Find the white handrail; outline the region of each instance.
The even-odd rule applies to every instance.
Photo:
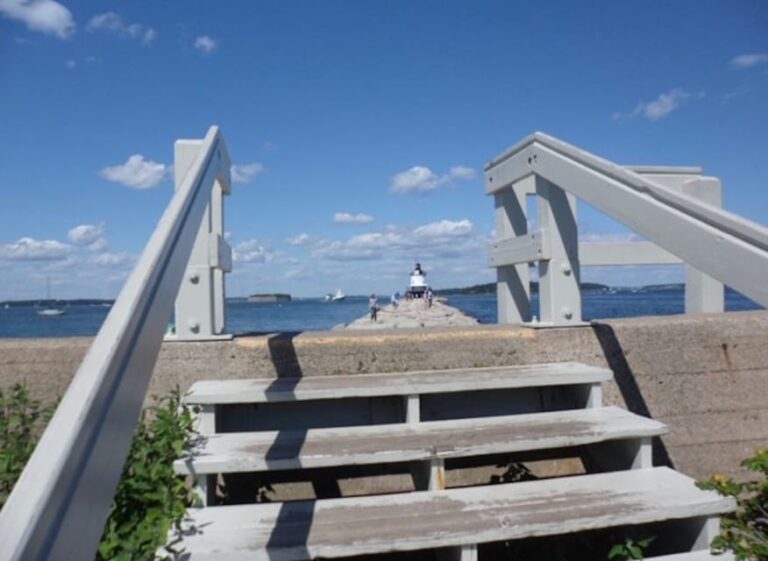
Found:
[[[764,306],[768,306],[768,285],[762,279],[768,278],[768,228],[720,208],[717,203],[699,199],[690,193],[719,191],[719,180],[700,176],[699,168],[626,167],[616,164],[542,133],[534,133],[486,165],[486,193],[496,196],[497,229],[498,241],[494,250],[499,278],[499,317],[506,321],[519,321],[528,315],[526,290],[527,272],[522,264],[525,260],[530,242],[526,235],[524,194],[534,192],[540,199],[540,217],[548,220],[538,239],[550,240],[550,247],[539,247],[540,252],[554,257],[539,260],[545,263],[546,297],[568,294],[548,302],[547,315],[555,325],[580,322],[580,303],[573,298],[578,294],[579,258],[575,220],[575,198],[581,199],[655,243],[659,247],[685,262],[697,280],[692,284],[711,295],[718,291],[717,284],[704,278],[708,275],[734,288]],[[665,255],[650,248],[658,259]],[[517,195],[504,194],[513,189]]]
[[[89,350],[0,515],[0,558],[6,561],[51,559],[92,561],[102,532],[169,319],[177,292],[215,182],[229,186],[229,166],[222,159],[223,141],[218,127],[211,127],[182,184],[173,197],[141,256]]]
[[[490,181],[487,185],[486,193],[491,194],[533,173],[541,174],[542,163],[538,159],[529,163],[526,154],[526,149],[546,148],[576,164],[613,180],[634,190],[638,193],[645,193],[659,201],[707,224],[732,235],[763,250],[768,250],[768,227],[745,219],[739,215],[693,200],[651,180],[626,167],[601,158],[544,133],[536,132],[514,146],[486,165],[486,173],[493,168],[500,180]],[[505,162],[509,168],[503,171],[499,166]],[[560,186],[570,192],[568,184]],[[642,166],[634,166],[634,170],[642,170]]]

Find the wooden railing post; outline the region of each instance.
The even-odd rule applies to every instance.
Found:
[[[576,198],[542,177],[536,176],[536,193],[538,197],[539,221],[541,230],[547,232],[549,259],[540,261],[539,268],[539,301],[541,322],[545,324],[566,326],[581,323],[580,267],[578,257],[578,231],[576,219]]]
[[[223,222],[223,196],[229,194],[229,183],[216,180],[211,191],[210,200],[205,212],[175,305],[175,333],[166,336],[167,340],[186,341],[228,339],[233,336],[226,333],[225,298],[224,273],[231,271],[231,250],[224,239]],[[175,158],[174,169],[176,188],[181,184],[201,146],[201,141],[180,140],[175,143]],[[225,153],[223,158],[228,159]]]
[[[530,282],[529,263],[516,264],[497,267],[497,293],[498,323],[510,324],[526,322],[531,320],[530,299]],[[494,195],[495,207],[496,239],[501,240],[521,236],[527,233],[526,190],[522,184],[501,190]]]
[[[686,264],[685,269],[686,273],[685,290],[685,313],[716,313],[724,311],[724,284],[690,265]],[[711,205],[722,208],[722,186],[719,179],[710,177],[702,177],[685,182],[682,186],[682,192]]]

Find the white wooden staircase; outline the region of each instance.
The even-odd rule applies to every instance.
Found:
[[[574,362],[523,366],[380,374],[197,382],[185,400],[199,409],[201,437],[185,457],[175,463],[176,472],[195,477],[201,490],[201,506],[191,510],[183,532],[176,536],[177,559],[231,561],[328,559],[387,554],[394,560],[411,551],[464,561],[498,558],[484,555],[484,545],[622,527],[654,524],[653,531],[669,534],[659,539],[653,559],[660,561],[710,560],[709,543],[719,529],[719,515],[735,508],[731,500],[697,488],[693,480],[666,467],[652,467],[652,439],[667,432],[663,424],[602,403],[601,383],[612,378],[611,371]],[[391,464],[393,469],[406,464],[412,475],[413,487],[393,493],[253,504],[217,505],[216,482],[220,474],[273,473],[309,474],[312,470],[380,468]],[[584,474],[492,485],[451,484],[446,469],[469,459],[545,457],[557,450],[574,452],[583,460]]]

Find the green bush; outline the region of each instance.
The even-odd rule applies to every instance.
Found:
[[[6,392],[0,391],[0,509],[4,505],[16,481],[33,451],[38,440],[51,416],[53,410],[53,406],[43,407],[39,401],[31,399],[27,388],[20,384],[15,384]]]
[[[698,484],[701,488],[714,490],[725,496],[734,497],[737,501],[737,511],[723,517],[721,524],[721,533],[713,540],[712,548],[715,553],[731,550],[735,554],[737,561],[768,561],[768,448],[756,452],[754,456],[743,461],[741,465],[751,471],[761,475],[759,479],[742,482],[735,481],[722,475],[714,475],[706,482]]]
[[[143,412],[136,428],[120,482],[116,491],[97,555],[98,560],[126,561],[153,560],[159,548],[166,544],[169,529],[179,526],[192,499],[183,479],[174,474],[172,464],[180,455],[193,433],[193,420],[191,412],[181,401],[181,394],[177,387],[167,398],[155,398],[155,405]],[[7,393],[0,392],[0,508],[4,504],[51,415],[53,408],[30,398],[26,387],[16,384]]]
[[[178,528],[192,499],[183,479],[173,472],[173,461],[179,458],[193,432],[193,418],[189,408],[182,403],[180,391],[177,387],[170,396],[156,400],[156,405],[143,412],[135,433],[121,479],[117,489],[96,559],[120,561],[154,559],[156,550],[166,543],[170,528]]]

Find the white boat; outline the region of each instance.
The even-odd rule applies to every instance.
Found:
[[[37,311],[37,314],[41,316],[48,316],[48,317],[65,315],[66,311],[62,309],[56,308],[46,308]]]
[[[341,289],[336,289],[335,293],[331,294],[331,293],[325,295],[325,301],[330,301],[332,302],[337,301],[341,301],[346,299],[346,295],[344,293]]]
[[[63,309],[54,307],[50,305],[50,278],[46,276],[46,284],[47,288],[46,295],[46,300],[49,304],[48,303],[48,307],[41,309],[37,310],[37,314],[41,316],[48,317],[52,317],[65,315],[66,311]]]

